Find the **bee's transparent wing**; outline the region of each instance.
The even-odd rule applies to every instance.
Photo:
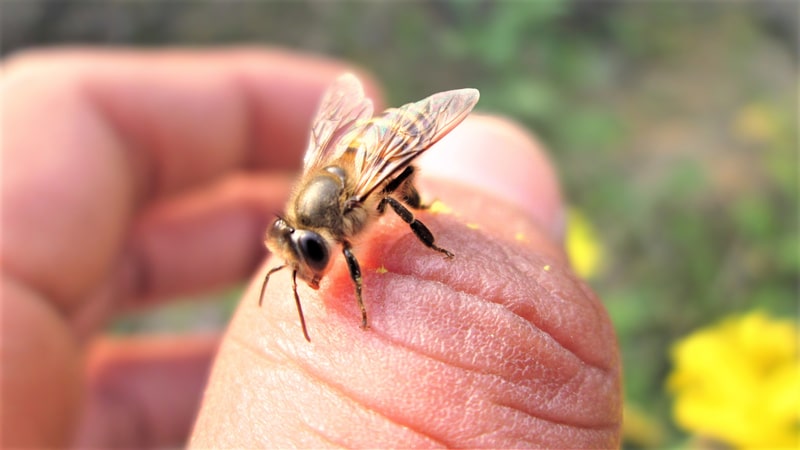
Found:
[[[347,145],[338,145],[342,138],[355,128],[359,124],[371,118],[373,111],[373,105],[371,100],[365,97],[362,85],[354,74],[346,73],[335,80],[324,95],[316,115],[313,121],[308,145],[303,162],[305,173],[338,157],[340,153],[346,149]]]
[[[397,174],[414,159],[447,134],[467,116],[479,99],[479,92],[475,89],[462,89],[438,93],[417,102],[386,110],[383,114],[372,119],[358,131],[359,135],[352,140],[359,148],[355,158],[355,173],[359,175],[353,197],[362,202],[386,180]]]

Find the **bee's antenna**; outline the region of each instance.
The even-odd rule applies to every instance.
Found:
[[[264,279],[260,292],[259,301],[258,305],[261,307],[263,300],[263,298],[269,278],[273,273],[283,269],[286,265],[280,265],[269,270]]]

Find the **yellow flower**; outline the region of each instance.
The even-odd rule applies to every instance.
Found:
[[[734,124],[734,128],[737,134],[743,138],[761,142],[769,142],[778,132],[779,126],[779,122],[774,111],[764,104],[753,103],[746,106],[739,111]]]
[[[743,316],[729,318],[714,326],[697,331],[676,344],[671,351],[675,367],[667,382],[667,388],[676,396],[673,411],[676,421],[680,426],[701,436],[715,439],[738,448],[799,448],[800,444],[800,364],[798,360],[798,326],[790,320],[774,320],[759,312],[753,312]]]
[[[568,214],[568,220],[565,243],[567,252],[575,272],[583,278],[591,278],[598,273],[599,265],[603,251],[602,247],[597,238],[595,231],[593,227],[583,214],[576,210],[570,210]]]

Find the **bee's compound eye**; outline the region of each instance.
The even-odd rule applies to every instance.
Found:
[[[330,256],[329,248],[323,237],[316,233],[312,232],[303,232],[298,238],[297,242],[301,253],[305,261],[310,268],[318,272],[322,271],[327,267]]]

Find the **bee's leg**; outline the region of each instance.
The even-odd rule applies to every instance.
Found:
[[[367,314],[362,295],[362,277],[359,264],[355,256],[352,252],[350,243],[344,240],[343,245],[343,253],[346,260],[351,278],[355,285],[357,302],[361,311],[362,319],[361,327],[365,329],[369,328],[367,318]]]
[[[413,184],[409,182],[405,189],[404,197],[405,203],[414,209],[421,210],[427,209],[431,206],[428,204],[422,204],[421,199],[419,193]]]
[[[419,194],[412,183],[415,170],[415,166],[407,166],[399,175],[387,184],[383,191],[384,196],[394,193],[399,189],[403,194],[403,198],[406,204],[415,209],[424,209],[428,205],[422,205]],[[380,202],[378,206],[378,211],[381,215],[385,209],[385,202]]]
[[[269,270],[265,277],[261,288],[258,305],[261,307],[263,300],[263,298],[269,278],[274,273],[284,268],[286,265],[280,265]]]
[[[415,234],[425,246],[444,254],[447,258],[451,258],[455,255],[447,250],[437,246],[434,243],[434,237],[430,230],[421,222],[413,217],[414,216],[404,205],[394,198],[386,196],[381,200],[381,204],[388,203],[401,219],[407,223]]]
[[[295,269],[292,273],[292,287],[297,309],[299,314],[301,324],[303,333],[306,340],[310,343],[310,338],[308,334],[306,325],[299,297],[297,290],[297,283],[296,278],[297,272]]]
[[[382,192],[387,195],[395,191],[406,181],[413,175],[415,171],[415,167],[409,165],[396,177],[386,185]]]

